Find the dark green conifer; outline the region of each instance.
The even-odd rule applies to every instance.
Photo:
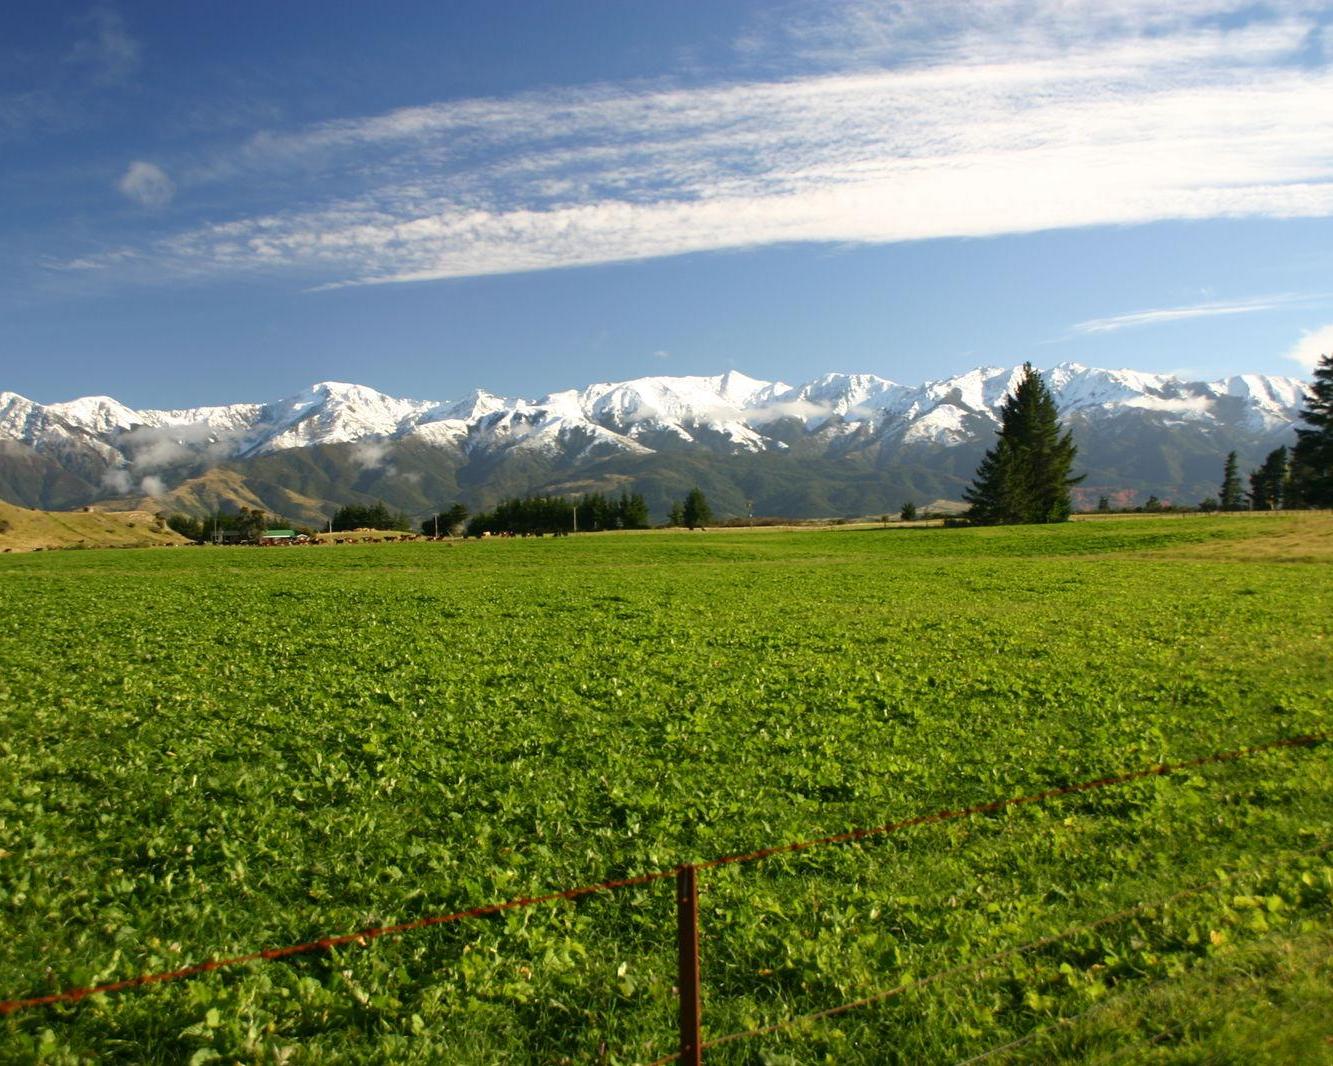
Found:
[[[1310,507],[1333,507],[1333,353],[1321,357],[1314,371],[1314,379],[1308,387],[1307,403],[1300,416],[1309,428],[1297,428],[1297,441],[1292,452],[1292,501]]]
[[[1221,509],[1225,511],[1234,511],[1243,509],[1244,503],[1242,484],[1238,470],[1237,452],[1231,451],[1227,457],[1224,469],[1224,477],[1219,494],[1219,504]]]
[[[1019,385],[1001,408],[1001,425],[996,443],[986,454],[975,475],[974,484],[962,495],[971,506],[968,518],[982,524],[1043,523],[1068,520],[1072,507],[1070,488],[1083,478],[1069,476],[1077,450],[1068,432],[1063,432],[1052,394],[1031,364],[1026,362]]]
[[[1249,478],[1251,487],[1249,497],[1252,510],[1275,510],[1282,507],[1288,494],[1288,453],[1286,447],[1278,447],[1267,456],[1263,465],[1251,473]]]
[[[702,528],[713,520],[711,509],[702,491],[696,487],[687,494],[682,509],[682,521],[689,529]]]

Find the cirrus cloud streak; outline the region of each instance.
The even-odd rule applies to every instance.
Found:
[[[1232,217],[1298,218],[1333,215],[1333,75],[1323,65],[1295,62],[1313,30],[1308,18],[1291,16],[1227,30],[1188,25],[1164,34],[1026,46],[1021,61],[958,46],[902,66],[705,87],[617,86],[441,103],[280,133],[266,133],[177,170],[181,184],[244,184],[253,177],[290,190],[284,207],[185,229],[112,253],[117,274],[186,278],[238,273],[287,275],[314,287],[394,283],[567,267],[788,242],[862,243],[991,236],[1048,229]],[[1084,324],[1087,333],[1118,327],[1107,322]]]

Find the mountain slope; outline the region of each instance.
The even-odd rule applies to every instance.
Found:
[[[454,403],[394,398],[363,386],[327,381],[281,401],[168,411],[135,411],[106,396],[43,406],[11,393],[0,393],[0,497],[29,505],[70,506],[96,501],[145,502],[196,511],[221,503],[258,503],[295,519],[316,521],[338,503],[377,498],[417,514],[457,497],[479,506],[511,493],[634,485],[660,514],[682,484],[711,482],[725,513],[861,513],[890,509],[907,497],[958,496],[998,424],[998,410],[1021,368],[982,367],[954,377],[908,387],[870,374],[829,374],[795,387],[731,372],[711,377],[650,377],[560,391],[533,402],[478,391]],[[1276,443],[1288,443],[1303,397],[1302,384],[1292,378],[1246,375],[1210,382],[1064,363],[1043,373],[1080,447],[1085,492],[1194,499],[1213,490],[1222,455],[1235,448],[1251,464]]]

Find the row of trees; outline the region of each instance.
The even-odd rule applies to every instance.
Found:
[[[1294,479],[1288,449],[1284,445],[1269,453],[1261,466],[1250,472],[1248,494],[1243,490],[1238,468],[1237,453],[1233,451],[1228,454],[1218,498],[1205,500],[1200,506],[1206,510],[1238,511],[1245,510],[1273,510],[1301,505],[1301,491]]]
[[[1243,490],[1236,451],[1227,456],[1218,499],[1212,502],[1221,510],[1269,510],[1304,507],[1333,507],[1333,355],[1326,355],[1318,363],[1301,418],[1307,425],[1296,429],[1297,440],[1292,448],[1281,446],[1270,452],[1259,467],[1250,471],[1248,493]]]
[[[331,520],[331,531],[342,532],[359,529],[369,529],[406,532],[411,530],[411,522],[407,515],[400,512],[391,511],[381,500],[373,505],[360,505],[350,504],[337,509]]]
[[[597,493],[587,494],[577,500],[554,496],[515,498],[502,502],[492,511],[475,515],[466,523],[467,536],[479,536],[484,533],[551,534],[649,528],[649,517],[646,502],[641,494],[626,492],[616,499]]]
[[[691,529],[704,528],[715,520],[711,508],[704,494],[699,488],[695,487],[688,493],[683,501],[673,504],[669,513],[669,525]]]
[[[1052,395],[1029,362],[1017,387],[1001,408],[1001,424],[995,445],[986,452],[971,487],[962,495],[971,506],[967,517],[978,524],[1041,523],[1067,520],[1071,512],[1071,487],[1083,479],[1070,475],[1077,450],[1068,432],[1063,432]],[[1219,498],[1206,500],[1199,506],[1206,510],[1269,510],[1287,507],[1333,507],[1333,354],[1320,358],[1300,417],[1306,425],[1297,429],[1295,446],[1275,448],[1249,476],[1249,492],[1244,492],[1235,451],[1227,456]],[[1154,496],[1145,510],[1165,509]],[[1103,496],[1098,510],[1109,510],[1109,504]]]
[[[245,543],[258,543],[269,526],[267,513],[257,508],[241,507],[236,513],[217,512],[200,518],[181,514],[173,514],[167,520],[167,527],[199,544],[215,540],[224,533],[232,533]]]

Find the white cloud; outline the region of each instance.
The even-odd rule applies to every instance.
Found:
[[[140,487],[143,494],[150,496],[156,496],[161,495],[167,490],[164,482],[160,477],[153,475],[143,477],[140,483]]]
[[[351,450],[352,461],[359,467],[366,470],[377,469],[383,466],[391,450],[389,444],[381,441],[365,440],[355,443]]]
[[[147,208],[160,208],[166,206],[174,196],[175,186],[165,172],[153,163],[142,161],[133,161],[117,184],[118,190],[128,198]]]
[[[799,29],[811,53],[841,47],[841,71],[710,87],[610,86],[434,104],[259,136],[191,171],[188,180],[237,182],[258,171],[291,185],[286,208],[174,233],[117,267],[177,278],[241,272],[297,274],[321,287],[413,281],[545,269],[786,242],[890,242],[945,237],[977,237],[1058,228],[1246,216],[1289,218],[1333,215],[1333,70],[1292,63],[1313,28],[1300,3],[1278,3],[1275,18],[1224,30],[1198,21],[1237,8],[1226,0],[1191,0],[1169,17],[1135,0],[1098,5],[1050,0],[1007,0],[992,7],[951,1],[940,4],[851,4],[832,31],[813,23]],[[881,39],[898,51],[867,60],[862,43]]]
[[[737,41],[738,50],[760,64],[766,61],[790,62],[792,55],[814,64],[841,66],[857,62],[869,64],[900,63],[905,56],[919,58],[966,54],[983,63],[999,57],[1014,60],[1044,53],[1053,45],[1069,47],[1117,38],[1177,36],[1212,22],[1240,17],[1255,9],[1251,0],[1177,0],[1169,5],[1154,0],[958,0],[844,0],[837,4],[786,3],[768,5],[765,17]],[[1291,18],[1314,15],[1325,8],[1318,0],[1271,0],[1265,7],[1277,17]]]
[[[1313,330],[1304,331],[1299,341],[1285,353],[1285,357],[1299,364],[1308,370],[1313,370],[1321,357],[1333,353],[1333,323]]]
[[[217,460],[231,453],[237,442],[237,434],[220,433],[205,420],[190,424],[173,424],[159,427],[138,425],[117,435],[116,446],[129,455],[131,465],[136,472],[144,473],[165,468],[192,460]]]
[[[104,472],[101,478],[101,483],[103,487],[116,494],[123,494],[128,492],[132,485],[132,478],[128,471],[122,468],[111,468]]]

